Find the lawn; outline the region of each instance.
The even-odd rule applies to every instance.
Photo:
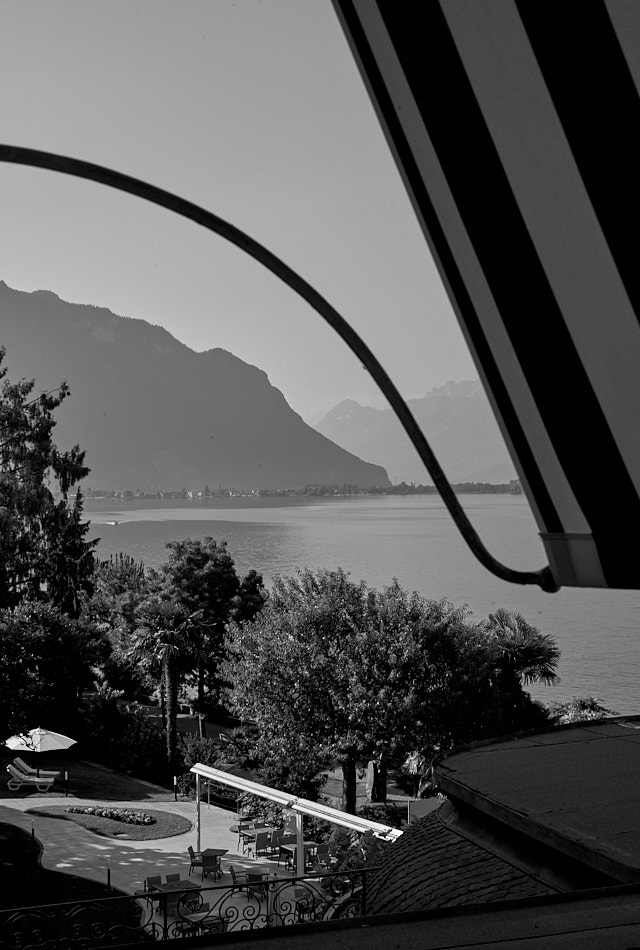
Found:
[[[25,813],[73,821],[98,835],[126,840],[151,840],[183,834],[191,830],[192,824],[188,819],[170,812],[144,809],[144,813],[155,819],[154,824],[144,825],[132,824],[92,814],[67,812],[64,806],[43,806],[29,810]]]
[[[104,766],[78,758],[66,752],[60,753],[46,753],[39,756],[24,754],[34,768],[38,766],[43,769],[60,771],[61,775],[46,794],[46,799],[65,798],[64,772],[68,772],[68,793],[70,797],[92,799],[103,801],[134,801],[145,802],[173,800],[173,791],[114,771]],[[14,793],[7,788],[6,782],[0,782],[0,799],[44,797],[32,787],[25,787]],[[9,755],[5,755],[5,764],[13,758]]]

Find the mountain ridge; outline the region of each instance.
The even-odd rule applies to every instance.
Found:
[[[0,280],[0,343],[6,346],[8,379],[35,378],[38,390],[51,390],[66,378],[72,393],[59,409],[54,437],[60,446],[77,443],[86,451],[86,462],[92,470],[86,484],[93,488],[147,490],[216,485],[251,489],[301,487],[307,484],[389,485],[385,469],[362,460],[312,429],[287,403],[283,394],[272,386],[265,371],[247,363],[226,350],[216,347],[197,353],[159,326],[134,317],[120,317],[104,307],[66,302],[51,291],[19,292]]]
[[[480,380],[465,380],[460,382],[450,381],[427,392],[424,397],[407,400],[408,405],[450,481],[454,483],[473,482],[490,483],[506,483],[518,477],[494,417]],[[401,481],[429,484],[431,480],[415,449],[392,410],[363,406],[354,399],[340,401],[316,426],[317,430],[346,449],[384,466],[395,482]]]

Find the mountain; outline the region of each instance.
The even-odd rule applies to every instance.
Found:
[[[515,478],[516,473],[479,379],[461,382],[450,382],[427,393],[424,397],[407,401],[411,410],[451,482],[482,482],[503,483]],[[319,432],[349,451],[372,460],[385,467],[393,480],[427,484],[432,481],[392,410],[375,409],[363,406],[352,400],[345,400],[337,405],[316,427]]]
[[[38,391],[50,390],[66,379],[72,393],[56,413],[55,442],[63,449],[77,443],[86,451],[86,463],[92,470],[86,484],[92,488],[138,490],[230,487],[248,489],[302,487],[309,484],[389,485],[385,469],[360,460],[311,428],[289,407],[282,393],[270,384],[266,373],[219,348],[197,354],[163,329],[141,320],[121,317],[103,308],[67,303],[49,291],[19,292],[0,281],[0,344],[5,345],[8,379],[35,378]]]

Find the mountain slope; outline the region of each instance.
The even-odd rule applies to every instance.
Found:
[[[473,380],[457,383],[451,382],[430,392],[423,398],[410,400],[408,404],[451,482],[471,481],[501,483],[516,478],[516,473],[480,382]],[[428,473],[393,412],[364,407],[352,400],[345,400],[336,406],[316,427],[321,433],[349,451],[384,465],[394,482],[400,481],[430,483]]]
[[[219,348],[196,354],[164,330],[140,320],[120,317],[103,308],[66,303],[49,291],[26,293],[13,290],[0,280],[0,344],[5,345],[9,379],[35,378],[38,390],[49,390],[66,378],[72,393],[57,413],[56,441],[62,449],[77,442],[86,452],[86,461],[92,471],[87,483],[93,488],[168,489],[191,487],[282,488],[318,484],[388,485],[388,477],[382,468],[362,461],[310,428],[287,404],[281,392],[271,385],[265,373]]]

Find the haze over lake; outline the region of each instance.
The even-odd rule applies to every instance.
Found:
[[[533,689],[533,694],[546,701],[593,694],[622,715],[640,712],[637,699],[637,671],[640,655],[638,628],[640,592],[628,591],[563,589],[555,594],[508,584],[490,575],[469,552],[438,496],[417,495],[313,499],[295,497],[189,501],[86,499],[86,514],[91,521],[90,538],[100,537],[97,554],[103,559],[122,551],[152,567],[165,561],[168,540],[210,536],[227,542],[240,575],[254,568],[262,573],[268,586],[275,574],[292,574],[299,568],[345,568],[354,580],[364,579],[370,587],[383,588],[396,577],[403,587],[433,598],[447,597],[456,605],[466,604],[478,620],[499,607],[521,612],[525,618],[556,639],[562,651],[559,686]],[[468,495],[459,497],[490,553],[506,564],[517,569],[537,569],[547,562],[527,500],[521,495]]]

